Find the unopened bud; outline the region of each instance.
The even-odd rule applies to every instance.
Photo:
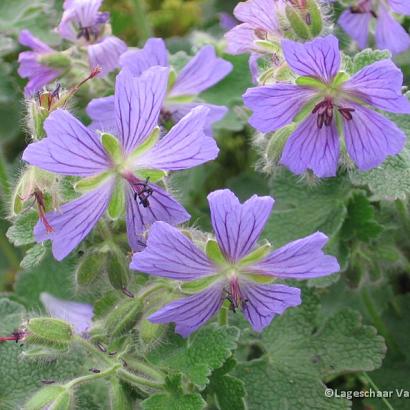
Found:
[[[109,254],[107,264],[107,271],[110,282],[113,287],[117,289],[121,290],[127,287],[128,282],[129,278],[129,270],[127,261],[125,256],[119,252],[113,252]]]
[[[125,333],[134,327],[139,319],[141,315],[142,306],[141,302],[137,299],[133,299],[129,298],[121,301],[108,315],[106,319],[105,326],[108,335],[114,337]]]
[[[67,349],[72,341],[73,337],[73,330],[70,324],[62,320],[54,318],[34,318],[29,321],[27,325],[27,332],[26,343],[31,344],[40,345],[63,350]]]
[[[294,35],[297,39],[306,40],[312,37],[308,26],[306,22],[297,9],[291,6],[286,6],[286,16]]]
[[[265,159],[267,163],[273,165],[277,164],[281,157],[284,146],[288,138],[295,128],[295,125],[289,125],[278,130],[271,134],[270,139],[266,147],[265,155]]]
[[[68,68],[71,64],[71,61],[69,57],[65,54],[61,52],[55,52],[57,53],[42,54],[39,60],[40,64],[45,65],[51,68],[58,69],[64,69]]]
[[[91,285],[97,277],[102,271],[105,265],[106,260],[104,255],[97,253],[86,253],[81,259],[75,273],[76,282],[80,287]]]
[[[61,385],[54,384],[45,387],[38,391],[28,400],[24,406],[24,410],[42,410],[45,408],[49,409],[60,410],[69,408],[69,405],[64,407],[63,404],[69,404],[71,399],[68,391],[65,387]]]

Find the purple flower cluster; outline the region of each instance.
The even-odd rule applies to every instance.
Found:
[[[318,177],[328,177],[336,175],[340,152],[340,130],[342,128],[347,152],[362,171],[376,167],[389,155],[399,154],[405,143],[405,134],[392,122],[373,109],[379,109],[395,113],[410,114],[410,104],[407,98],[402,95],[403,74],[388,58],[365,67],[350,78],[344,72],[339,72],[341,63],[338,41],[333,35],[302,44],[287,40],[282,41],[283,54],[290,69],[298,76],[295,83],[280,83],[248,89],[243,98],[246,106],[254,112],[249,121],[252,126],[263,132],[272,132],[292,123],[299,114],[304,114],[305,118],[299,123],[286,142],[280,162],[296,174],[301,174],[310,168]]]
[[[369,27],[372,20],[376,20],[376,26],[375,37],[377,48],[390,50],[394,54],[398,54],[403,52],[410,48],[410,36],[399,23],[395,19],[391,12],[409,16],[410,14],[410,2],[407,0],[388,0],[384,1],[368,0],[357,0],[355,4],[343,12],[340,17],[338,22],[345,32],[355,40],[360,48],[364,48],[367,46],[369,37]]]
[[[61,37],[87,50],[90,70],[100,67],[102,76],[117,68],[119,58],[127,49],[126,44],[118,38],[106,33],[110,13],[98,11],[103,0],[64,0],[64,12],[60,23],[56,30]],[[19,40],[22,45],[32,49],[21,53],[19,57],[19,76],[30,79],[25,89],[26,96],[30,96],[60,76],[63,70],[52,68],[40,60],[57,52],[34,36],[27,30],[23,30],[20,35]]]
[[[190,296],[171,302],[147,318],[154,323],[164,323],[175,322],[176,332],[186,337],[208,321],[223,305],[226,300],[233,311],[241,310],[255,331],[262,331],[276,315],[283,313],[286,309],[301,304],[300,289],[276,283],[276,279],[294,279],[298,280],[321,277],[339,271],[339,265],[334,257],[325,255],[322,250],[327,241],[327,237],[319,232],[293,242],[272,252],[269,246],[256,247],[257,242],[271,212],[274,201],[271,197],[259,197],[255,195],[241,205],[235,195],[230,190],[218,190],[208,195],[212,224],[217,241],[209,240],[207,248],[213,249],[207,255],[177,229],[163,222],[156,222],[151,228],[146,249],[133,257],[131,268],[160,277],[189,282],[203,283],[202,290]]]

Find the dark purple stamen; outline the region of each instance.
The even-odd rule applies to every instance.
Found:
[[[351,113],[355,111],[353,108],[348,108],[336,106],[331,98],[327,97],[325,99],[317,104],[312,111],[312,114],[317,114],[317,126],[320,130],[324,125],[329,126],[332,124],[334,108],[336,107],[345,120],[352,120],[353,117]]]
[[[248,300],[243,298],[240,290],[239,283],[238,279],[235,277],[230,280],[229,287],[229,291],[228,289],[224,289],[225,294],[225,300],[228,300],[230,303],[230,310],[232,310],[235,314],[238,308],[239,309],[243,310]]]
[[[267,32],[264,30],[260,29],[256,29],[254,32],[256,37],[259,39],[263,40],[267,40]]]
[[[55,383],[55,381],[53,380],[42,380],[41,383],[46,385],[50,385]]]
[[[106,351],[107,353],[107,350],[103,344],[99,342],[97,342],[97,346],[101,352],[105,353]]]
[[[96,373],[97,374],[101,372],[101,370],[94,368],[90,368],[89,371],[93,373]]]

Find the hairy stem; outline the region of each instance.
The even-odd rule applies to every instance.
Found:
[[[70,389],[75,386],[81,384],[86,383],[90,381],[94,381],[96,379],[105,378],[114,374],[116,370],[120,368],[122,366],[119,364],[117,364],[113,366],[112,367],[100,372],[101,373],[94,373],[84,376],[82,376],[72,380],[64,386],[68,389]]]

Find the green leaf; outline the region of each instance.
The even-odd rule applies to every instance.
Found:
[[[295,176],[286,171],[270,179],[270,193],[276,201],[272,214],[264,230],[263,237],[267,238],[273,245],[277,247],[320,230],[331,237],[337,233],[342,225],[346,215],[346,203],[350,193],[350,185],[344,177],[334,178],[330,180],[322,181],[316,185],[308,185]]]
[[[22,356],[22,348],[19,344],[6,342],[0,344],[0,408],[5,409],[18,409],[37,390],[44,386],[41,380],[52,380],[57,382],[64,382],[82,374],[87,374],[87,367],[85,361],[85,357],[79,350],[73,350],[69,355],[65,355],[56,360],[50,361],[41,365],[38,362],[30,360]],[[20,327],[27,315],[23,307],[20,305],[7,299],[0,299],[0,335],[8,335],[16,329]]]
[[[353,59],[352,74],[357,72],[366,66],[378,61],[391,58],[391,53],[387,50],[378,50],[366,49],[358,53],[357,53]]]
[[[244,398],[246,393],[245,387],[243,382],[237,378],[226,373],[230,372],[236,365],[234,358],[229,358],[222,367],[214,371],[211,376],[209,385],[207,386],[206,393],[215,397],[218,409],[223,410],[245,410],[246,406]]]
[[[200,410],[205,409],[206,403],[199,393],[184,393],[181,387],[181,376],[174,376],[173,378],[167,380],[167,392],[154,394],[142,402],[142,410]]]
[[[202,388],[209,382],[208,378],[212,370],[221,367],[227,358],[231,356],[232,352],[235,348],[239,335],[238,329],[234,327],[219,327],[214,324],[202,328],[192,335],[189,340],[184,339],[172,331],[169,334],[169,340],[165,341],[159,346],[147,355],[148,360],[154,364],[172,371],[180,372],[187,376],[194,384]]]
[[[348,205],[348,214],[342,229],[342,233],[343,239],[349,240],[356,238],[364,242],[368,242],[373,239],[377,238],[384,228],[375,220],[375,212],[373,207],[365,195],[361,193],[355,193],[352,197]]]
[[[37,213],[33,211],[25,212],[20,214],[16,217],[12,226],[8,230],[6,235],[10,242],[17,246],[21,246],[30,244],[35,242],[33,231],[34,227],[38,221],[38,217]]]
[[[31,269],[39,265],[46,256],[49,251],[50,247],[46,244],[36,244],[30,248],[26,253],[20,264],[21,267],[25,270]]]
[[[233,374],[244,382],[247,390],[247,403],[249,408],[266,409],[276,408],[329,410],[330,409],[346,409],[350,407],[347,401],[334,398],[330,399],[325,396],[325,382],[342,374],[360,371],[370,371],[380,366],[385,352],[385,346],[383,338],[377,335],[373,327],[362,325],[359,313],[350,309],[345,309],[331,316],[325,322],[320,315],[318,300],[312,293],[304,292],[302,305],[297,308],[289,309],[284,315],[278,316],[262,334],[260,339],[265,355],[259,359],[239,364]]]

